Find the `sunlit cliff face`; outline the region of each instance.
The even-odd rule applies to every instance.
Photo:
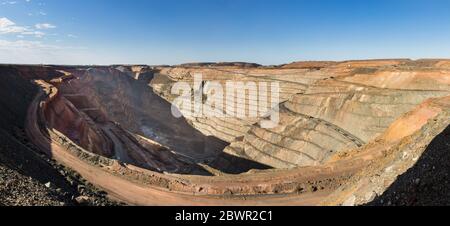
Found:
[[[358,73],[338,79],[331,79],[333,72],[328,70],[284,69],[275,70],[228,68],[213,69],[185,68],[163,69],[159,71],[136,66],[130,68],[121,66],[117,68],[89,69],[58,85],[59,97],[54,101],[46,116],[50,126],[60,131],[72,140],[91,152],[130,163],[154,169],[176,168],[157,161],[179,161],[187,164],[212,163],[223,162],[220,158],[232,158],[248,162],[259,168],[289,168],[299,166],[320,165],[341,151],[360,147],[382,133],[395,119],[426,99],[447,94],[448,83],[444,74],[438,72],[378,71],[369,70],[370,74]],[[264,117],[221,117],[194,115],[178,118],[173,115],[171,100],[176,100],[171,88],[178,82],[195,83],[194,75],[202,75],[206,82],[213,81],[219,84],[225,84],[230,81],[246,84],[253,81],[276,82],[281,83],[280,92],[279,123],[272,128],[265,128],[258,124]],[[243,103],[259,103],[250,101],[259,97],[260,93],[247,92]],[[334,70],[346,70],[349,66],[339,69],[340,65],[336,65]],[[226,100],[225,105],[241,106]],[[238,169],[221,169],[226,171],[242,172]],[[240,100],[235,97],[235,103]]]
[[[426,143],[439,128],[444,127],[450,90],[450,74],[442,62],[430,62],[420,63],[398,60],[385,61],[329,62],[287,65],[278,68],[226,66],[203,66],[165,67],[129,66],[65,69],[62,78],[41,82],[51,93],[48,103],[43,110],[45,124],[52,135],[57,134],[59,142],[72,143],[89,152],[117,161],[120,166],[109,164],[106,168],[122,175],[130,175],[134,182],[144,181],[176,191],[208,195],[239,194],[243,195],[320,193],[320,197],[330,195],[338,189],[353,189],[350,184],[360,183],[358,178],[370,177],[376,170],[367,166],[377,163],[382,168],[387,164],[400,164],[399,170],[388,171],[399,174],[406,165],[393,159],[391,163],[384,159],[396,150],[406,153],[419,151],[408,143],[413,136],[421,143]],[[266,127],[261,122],[270,118],[275,112],[248,117],[222,117],[188,114],[177,117],[173,113],[174,104],[179,96],[172,91],[180,83],[187,84],[194,95],[213,82],[224,86],[230,81],[244,83],[275,83],[279,85],[278,102],[275,107],[278,120],[276,126]],[[224,102],[225,107],[242,106],[236,103],[258,103],[261,93],[248,91],[246,96],[236,97]],[[174,178],[151,174],[150,179],[145,179],[143,168],[157,173],[174,174]],[[200,73],[204,81],[200,86],[195,86],[195,77]],[[384,183],[374,190],[387,189]],[[202,102],[208,103],[208,94]],[[361,197],[354,202],[364,202]],[[334,197],[329,203],[337,202]]]

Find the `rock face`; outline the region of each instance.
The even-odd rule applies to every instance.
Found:
[[[449,95],[449,73],[438,69],[419,67],[408,61],[396,60],[383,60],[381,61],[362,61],[337,63],[323,62],[307,62],[308,65],[317,64],[321,66],[332,65],[321,70],[311,69],[267,69],[239,70],[224,68],[193,69],[189,68],[162,69],[161,74],[163,86],[156,80],[152,85],[157,91],[171,101],[169,81],[191,81],[193,75],[201,73],[206,80],[261,81],[281,81],[280,115],[281,123],[274,129],[264,129],[256,124],[261,118],[236,119],[210,118],[191,118],[193,126],[206,134],[210,134],[233,143],[224,150],[229,154],[253,160],[277,168],[288,168],[323,164],[327,159],[343,150],[360,147],[384,132],[399,116],[411,110],[417,105],[429,98]],[[243,142],[234,140],[243,135]],[[258,97],[248,96],[249,99]]]
[[[48,206],[77,205],[71,197],[79,195],[75,188],[79,184],[84,184],[76,176],[41,154],[39,149],[32,143],[26,135],[24,129],[27,114],[27,110],[34,97],[38,92],[39,88],[31,83],[29,79],[52,79],[65,75],[59,72],[53,67],[46,67],[46,70],[42,70],[42,67],[28,66],[0,65],[0,141],[0,205],[5,206]],[[105,197],[94,192],[89,188],[84,192],[88,193],[91,200],[90,205],[111,205],[118,203],[109,202]],[[46,184],[51,186],[47,188]]]
[[[71,94],[63,95],[58,93],[56,97],[47,106],[49,110],[45,112],[45,115],[48,127],[59,131],[64,134],[67,134],[68,138],[78,144],[85,149],[93,153],[108,157],[112,157],[113,144],[105,135],[103,131],[95,124],[94,120],[100,121],[103,118],[101,114],[93,118],[89,117],[89,113],[84,113],[89,107],[83,100],[83,96],[78,96],[75,94]]]
[[[179,119],[172,116],[171,109],[171,105],[151,91],[146,82],[130,78],[116,70],[102,70],[90,69],[84,74],[61,88],[62,92],[66,96],[70,96],[72,92],[76,92],[78,96],[87,99],[79,103],[91,103],[96,107],[85,106],[84,110],[87,114],[100,115],[107,115],[109,120],[117,122],[131,132],[138,135],[149,138],[161,144],[170,148],[176,152],[199,161],[216,156],[223,148],[226,143],[214,138],[205,136],[190,126],[183,118]]]
[[[171,94],[172,85],[177,82],[186,82],[193,85],[195,75],[201,74],[204,81],[213,81],[218,82],[225,87],[227,81],[240,82],[247,85],[250,81],[258,84],[262,82],[269,84],[272,82],[278,82],[280,91],[279,96],[279,102],[285,101],[291,98],[295,94],[304,92],[308,86],[316,81],[330,76],[321,71],[312,71],[304,69],[238,69],[227,67],[211,68],[164,68],[157,74],[151,84],[155,91],[169,101],[173,101],[175,96]],[[194,126],[203,133],[217,137],[228,142],[233,142],[236,138],[245,134],[253,124],[259,122],[261,117],[247,117],[241,118],[233,117],[229,118],[213,117],[209,118],[205,117],[193,117],[195,118],[186,117]],[[242,101],[249,106],[250,100],[258,100],[258,93],[250,92],[250,94],[246,95]],[[237,104],[239,96],[237,96],[234,103],[225,102],[225,107],[232,107],[239,108]]]
[[[432,160],[417,162],[424,153],[433,152],[440,150],[445,150],[446,146],[441,144],[433,150],[427,150],[427,146],[438,136],[445,136],[447,127],[450,123],[449,118],[450,99],[448,96],[443,98],[430,99],[419,105],[415,109],[401,117],[389,127],[383,135],[366,147],[371,149],[383,146],[392,146],[385,150],[382,157],[354,175],[347,183],[338,189],[324,201],[324,204],[331,205],[343,204],[348,205],[360,205],[368,203],[372,201],[378,196],[382,196],[391,184],[395,183],[399,175],[405,174],[412,167],[422,167],[413,165],[423,163],[422,168],[433,162]],[[386,204],[400,201],[399,198],[393,197],[384,200]],[[416,177],[413,182],[419,186],[421,175],[415,175]],[[435,168],[436,172],[443,170],[448,166],[444,163],[439,169]],[[443,177],[437,174],[427,180],[434,180],[434,177]],[[447,196],[442,196],[441,198],[448,201]],[[430,193],[429,197],[435,196],[435,194]],[[428,199],[424,197],[415,197],[421,199]],[[440,153],[442,156],[446,153]],[[400,179],[399,183],[403,183]]]
[[[431,142],[419,159],[413,166],[392,183],[383,194],[376,197],[373,201],[366,205],[383,206],[391,205],[394,206],[414,205],[421,206],[448,206],[450,198],[450,183],[449,179],[450,165],[450,161],[441,161],[450,158],[450,142],[450,125]]]
[[[385,60],[330,62],[298,62],[286,65],[270,67],[244,63],[220,63],[188,64],[172,67],[129,66],[93,67],[38,67],[36,74],[28,74],[33,67],[7,66],[4,70],[15,76],[5,77],[16,86],[34,87],[35,92],[28,95],[28,103],[21,107],[11,108],[13,112],[24,112],[28,108],[25,132],[33,145],[60,163],[75,170],[88,181],[106,191],[115,198],[130,204],[145,205],[275,205],[363,205],[377,199],[395,183],[397,177],[408,171],[420,158],[431,141],[447,128],[450,122],[450,73],[447,60],[396,60]],[[179,81],[192,86],[192,93],[198,93],[215,83],[225,86],[229,81],[246,84],[277,84],[279,88],[279,99],[257,115],[242,117],[219,117],[199,115],[185,115],[179,119],[172,115],[172,105],[179,96],[172,93],[172,89]],[[255,104],[262,96],[248,85],[246,94],[225,102],[225,107],[235,107],[239,110],[248,110],[246,106],[237,103]],[[263,121],[275,114],[272,110],[278,110],[279,122],[273,127],[263,126]],[[92,199],[80,193],[78,204],[90,203]],[[198,87],[194,87],[195,79],[200,73],[203,81]],[[265,97],[276,95],[273,91],[269,91]]]
[[[181,173],[190,173],[209,174],[195,165],[203,159],[217,156],[226,143],[213,138],[206,137],[194,129],[181,119],[173,118],[170,112],[170,106],[152,92],[145,83],[117,70],[111,69],[104,70],[98,69],[88,69],[85,73],[78,76],[73,76],[59,83],[53,82],[49,84],[43,82],[42,87],[58,90],[51,102],[46,105],[46,120],[49,128],[53,128],[82,148],[90,152],[109,158],[115,158],[126,163],[161,172],[165,171]],[[156,111],[145,109],[161,109]]]

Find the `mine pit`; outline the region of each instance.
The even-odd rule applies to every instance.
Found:
[[[144,66],[94,67],[88,68],[58,67],[65,75],[33,80],[40,91],[30,106],[25,130],[31,141],[55,160],[77,171],[88,181],[104,190],[113,198],[130,204],[141,205],[319,205],[366,204],[375,198],[366,194],[369,190],[381,195],[396,178],[415,164],[414,159],[399,161],[399,152],[420,155],[422,148],[449,125],[450,72],[441,68],[421,68],[406,60],[396,61],[338,62],[304,68],[294,64],[276,68],[266,68],[262,66],[243,67],[226,65],[155,67]],[[179,118],[172,116],[172,103],[178,97],[170,91],[177,82],[194,83],[193,74],[203,74],[203,79],[224,84],[229,81],[278,83],[280,87],[279,110],[279,122],[274,128],[261,127],[262,117],[233,118],[187,116]],[[369,179],[382,177],[380,184],[366,183]],[[247,101],[259,97],[246,96]],[[385,172],[387,166],[396,170]],[[417,73],[409,73],[415,66]]]

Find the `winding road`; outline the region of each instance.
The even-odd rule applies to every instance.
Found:
[[[136,170],[142,173],[176,182],[183,181],[187,187],[198,189],[195,193],[182,188],[170,190],[164,186],[144,183],[113,172],[107,167],[96,166],[79,158],[57,142],[52,141],[45,131],[51,132],[46,126],[44,112],[48,102],[57,96],[58,91],[54,86],[42,81],[37,82],[42,88],[33,101],[29,108],[26,124],[26,132],[31,141],[45,151],[58,162],[76,171],[86,180],[105,191],[113,199],[122,201],[131,205],[151,205],[162,206],[185,205],[189,206],[204,205],[220,206],[261,205],[280,205],[285,206],[318,205],[333,192],[344,180],[368,165],[372,161],[383,155],[383,149],[375,146],[358,155],[348,159],[330,163],[322,166],[297,168],[290,170],[278,170],[256,173],[250,173],[238,175],[229,175],[217,177],[170,175],[156,173],[130,166],[124,166],[128,169]],[[310,185],[312,189],[306,189],[301,191],[292,189],[305,184]],[[241,191],[241,194],[230,193],[226,191]],[[261,192],[265,189],[276,192]]]

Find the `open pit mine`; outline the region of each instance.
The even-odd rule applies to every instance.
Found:
[[[232,205],[419,205],[450,204],[450,160],[450,60],[415,60],[400,59],[336,62],[299,62],[271,67],[247,63],[204,63],[169,66],[122,65],[100,66],[4,65],[0,66],[1,145],[0,164],[3,173],[7,168],[18,174],[9,181],[19,189],[15,194],[2,184],[0,204],[43,204],[38,200],[27,201],[27,193],[52,205],[66,205],[72,202],[96,204],[114,202],[130,205]],[[276,82],[279,86],[279,102],[275,104],[279,120],[276,126],[268,128],[261,126],[261,121],[271,116],[270,110],[265,116],[247,117],[223,117],[188,115],[174,118],[171,104],[178,98],[171,90],[179,82],[193,84],[195,74],[202,74],[204,86],[213,80],[224,85],[227,81],[244,82]],[[243,99],[248,103],[258,98],[249,92]],[[235,106],[232,100],[224,104]]]

